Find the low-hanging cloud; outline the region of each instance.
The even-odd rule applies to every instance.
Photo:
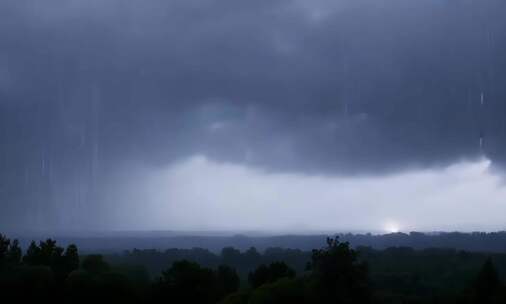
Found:
[[[164,169],[144,171],[144,180],[128,190],[122,189],[117,193],[127,194],[122,199],[135,201],[128,207],[135,210],[129,221],[121,223],[120,218],[129,218],[120,213],[117,229],[127,229],[134,227],[151,229],[196,230],[233,230],[273,232],[361,231],[388,231],[393,230],[414,231],[455,230],[491,230],[504,229],[504,214],[506,210],[506,190],[500,177],[491,172],[489,159],[457,162],[449,166],[433,169],[412,170],[383,176],[339,176],[335,177],[312,175],[274,173],[236,164],[215,162],[203,156],[196,156]],[[143,198],[142,205],[135,203],[137,198]]]

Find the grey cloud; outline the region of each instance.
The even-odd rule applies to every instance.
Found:
[[[20,218],[38,227],[59,227],[69,220],[82,227],[107,226],[107,214],[122,204],[107,199],[107,186],[121,165],[130,161],[141,162],[154,167],[165,166],[196,154],[205,155],[213,160],[243,164],[278,172],[298,172],[314,174],[381,174],[397,170],[445,165],[464,158],[474,159],[480,157],[479,137],[484,136],[484,151],[496,166],[504,161],[506,127],[503,117],[506,112],[506,40],[503,34],[506,22],[501,14],[506,8],[504,1],[404,1],[396,0],[290,1],[286,0],[238,1],[192,1],[48,0],[7,0],[0,3],[0,161],[0,197],[5,213],[0,217],[6,227],[16,226]],[[66,215],[55,215],[61,207]],[[482,93],[486,102],[480,106]]]

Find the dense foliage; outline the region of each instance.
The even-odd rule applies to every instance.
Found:
[[[506,289],[502,282],[501,274],[506,273],[506,254],[500,253],[490,254],[444,249],[415,250],[407,247],[394,247],[379,251],[368,247],[351,248],[349,243],[329,238],[325,247],[310,252],[292,249],[271,248],[259,253],[254,247],[242,252],[230,247],[224,248],[219,255],[199,248],[188,250],[170,249],[163,252],[155,250],[134,250],[118,255],[79,255],[77,246],[59,247],[54,240],[49,239],[38,243],[32,241],[24,253],[18,241],[0,235],[0,288],[3,298],[20,302],[45,300],[54,303],[89,303],[105,301],[123,303],[220,303],[224,304],[279,303],[506,303]]]

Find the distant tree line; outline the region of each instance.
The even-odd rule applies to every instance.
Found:
[[[241,251],[245,251],[254,246],[260,253],[271,247],[298,249],[308,252],[324,243],[327,235],[289,235],[267,236],[247,236],[243,235],[225,236],[172,235],[168,233],[158,233],[123,234],[114,236],[108,235],[89,237],[62,237],[57,239],[63,244],[76,243],[82,252],[95,252],[99,250],[104,253],[120,252],[134,248],[148,249],[155,248],[183,248],[190,249],[196,247],[205,248],[218,254],[223,248],[232,247]],[[418,250],[430,248],[447,248],[477,252],[501,253],[506,251],[506,232],[475,232],[471,233],[453,232],[430,233],[414,232],[404,233],[400,232],[385,234],[372,234],[342,233],[337,235],[341,241],[350,243],[353,248],[362,247],[371,247],[375,249],[384,249],[392,247],[410,247]],[[27,244],[31,239],[24,238],[19,240],[23,244]]]
[[[17,240],[11,240],[0,234],[0,292],[3,301],[19,302],[84,303],[106,302],[119,303],[205,303],[239,304],[264,303],[494,303],[506,303],[506,288],[499,273],[506,265],[506,254],[492,254],[476,253],[447,249],[430,249],[419,251],[406,247],[399,247],[377,250],[367,247],[353,248],[346,242],[340,242],[338,238],[328,238],[324,247],[310,252],[290,249],[272,248],[262,253],[253,248],[242,252],[233,248],[224,248],[219,256],[204,249],[181,250],[173,249],[162,252],[155,250],[133,250],[120,255],[79,255],[77,246],[60,247],[51,239],[37,243],[32,241],[24,253]],[[148,274],[147,268],[157,266],[164,265],[158,273]]]
[[[506,252],[506,231],[500,231],[498,232],[474,232],[470,233],[456,232],[425,233],[417,232],[401,233],[403,232],[376,235],[368,233],[366,234],[354,234],[348,233],[339,235],[341,240],[348,242],[355,247],[363,246],[378,249],[383,249],[391,247],[410,247],[414,249],[441,248],[447,248],[477,252],[493,252],[502,253]]]

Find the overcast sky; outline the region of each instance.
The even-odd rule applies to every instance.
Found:
[[[401,0],[266,0],[248,1],[226,0],[2,0],[0,10],[0,230],[124,230],[167,229],[308,231],[313,230],[505,230],[506,192],[502,177],[506,154],[506,36],[505,1]]]

